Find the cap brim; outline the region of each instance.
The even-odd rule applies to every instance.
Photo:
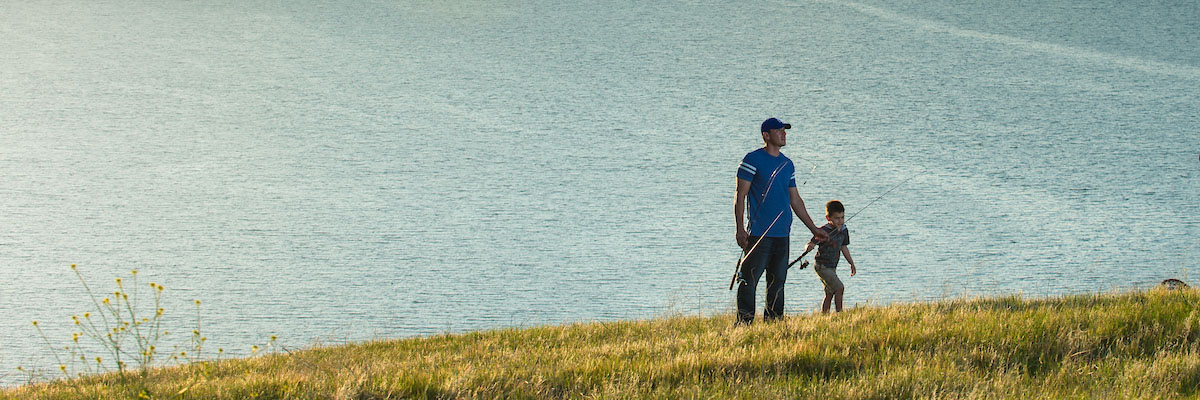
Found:
[[[791,129],[793,125],[785,123],[784,125],[783,123],[783,129]]]

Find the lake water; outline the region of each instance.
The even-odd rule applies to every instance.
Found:
[[[38,319],[55,342],[67,342],[71,317],[92,305],[68,266],[76,263],[97,292],[111,292],[113,279],[137,268],[140,281],[166,285],[167,320],[182,333],[193,325],[192,299],[200,299],[208,345],[238,356],[273,334],[287,347],[506,327],[731,311],[733,294],[726,289],[739,252],[733,238],[732,197],[737,162],[761,144],[757,124],[773,115],[795,125],[785,149],[807,182],[799,190],[818,221],[825,201],[840,198],[855,217],[849,224],[860,275],[847,279],[847,304],[879,304],[989,294],[1051,295],[1150,287],[1165,278],[1195,279],[1200,273],[1200,4],[1193,1],[865,1],[639,2],[605,0],[574,4],[551,1],[115,1],[63,2],[37,0],[0,3],[0,238],[0,382],[22,381],[14,367],[54,365],[30,321]],[[812,271],[793,271],[787,285],[789,313],[810,313],[822,296]]]

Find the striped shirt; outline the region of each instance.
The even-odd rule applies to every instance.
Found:
[[[841,257],[841,248],[850,244],[849,233],[848,228],[844,225],[835,231],[832,224],[826,224],[818,228],[829,235],[829,242],[816,242],[815,238],[809,242],[817,246],[817,251],[814,257],[814,261],[828,268],[836,268]]]

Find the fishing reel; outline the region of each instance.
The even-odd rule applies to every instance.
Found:
[[[734,275],[730,283],[729,290],[733,290],[736,284],[738,287],[748,285],[748,282],[742,277],[739,269]]]
[[[803,260],[805,261],[802,261],[798,269],[804,269],[808,267],[810,263],[808,260]]]

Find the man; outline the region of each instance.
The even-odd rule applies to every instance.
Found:
[[[758,281],[765,271],[767,288],[764,321],[782,318],[784,310],[784,290],[789,252],[789,238],[793,211],[820,243],[828,240],[828,235],[814,224],[797,189],[794,164],[780,151],[786,144],[786,130],[792,126],[770,117],[760,125],[764,147],[749,153],[743,158],[737,173],[737,184],[734,212],[736,220],[736,241],[745,253],[739,272],[741,284],[737,293],[737,324],[748,324],[753,322],[755,311],[754,303]],[[747,197],[749,201],[749,231],[744,225]]]

